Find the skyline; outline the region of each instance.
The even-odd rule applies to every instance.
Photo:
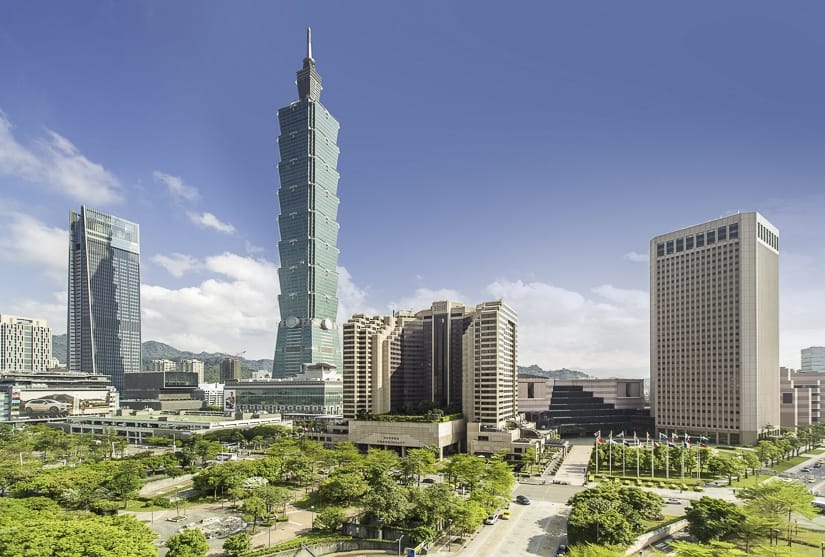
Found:
[[[600,3],[583,6],[528,4],[530,17],[467,3],[391,6],[371,2],[313,8],[253,2],[237,5],[87,2],[79,6],[21,4],[0,7],[0,66],[5,70],[0,104],[0,266],[6,271],[0,279],[0,313],[47,319],[55,334],[65,332],[69,212],[80,203],[140,224],[143,337],[185,349],[271,358],[277,323],[277,109],[295,99],[294,74],[305,54],[305,27],[313,27],[313,55],[324,78],[324,103],[340,122],[339,324],[355,313],[384,314],[395,308],[418,311],[443,298],[473,305],[501,297],[519,313],[519,364],[576,368],[601,375],[646,376],[648,372],[649,281],[647,247],[651,237],[741,211],[759,211],[780,230],[780,364],[798,368],[800,348],[825,344],[825,247],[823,146],[825,79],[814,70],[825,51],[817,25],[825,9],[814,2],[800,3],[793,13],[762,2],[665,6],[646,1],[629,7]]]

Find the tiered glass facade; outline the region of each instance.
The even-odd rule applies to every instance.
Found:
[[[139,228],[137,224],[81,206],[80,213],[72,212],[70,218],[69,268],[68,279],[68,370],[107,375],[120,393],[123,388],[123,374],[141,371]]]
[[[325,364],[341,370],[342,366],[337,319],[337,288],[338,232],[337,213],[339,201],[337,194],[338,178],[337,165],[339,150],[336,144],[339,124],[320,102],[321,79],[316,70],[308,39],[308,51],[301,70],[297,74],[299,100],[277,111],[281,133],[278,139],[280,156],[278,168],[280,183],[278,195],[281,212],[278,220],[280,236],[278,246],[280,259],[279,280],[280,285],[279,304],[281,320],[278,326],[272,378],[292,377],[300,373],[304,364]]]

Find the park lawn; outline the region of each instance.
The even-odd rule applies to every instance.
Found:
[[[810,451],[809,450],[807,454],[815,455],[819,455],[825,453],[825,449],[819,448],[817,449],[815,449]]]
[[[780,473],[786,471],[792,467],[800,464],[806,461],[807,457],[797,456],[789,459],[776,464],[772,467],[776,472]]]

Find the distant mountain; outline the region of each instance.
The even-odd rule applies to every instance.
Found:
[[[551,379],[589,379],[594,377],[580,371],[572,370],[565,368],[558,370],[544,370],[535,364],[528,367],[518,366],[518,371],[519,375],[528,375],[544,377]]]
[[[147,341],[142,343],[142,370],[151,370],[151,361],[157,359],[165,359],[178,362],[183,359],[197,359],[204,362],[204,377],[207,382],[218,382],[220,374],[220,363],[227,354],[219,353],[196,353],[179,350],[169,345],[155,341]],[[255,360],[248,360],[240,357],[242,378],[250,377],[252,372],[262,369],[271,370],[273,365],[273,360],[269,359]],[[65,365],[67,361],[67,334],[53,336],[53,346],[52,353]]]
[[[67,365],[68,359],[68,355],[67,334],[62,334],[60,335],[52,335],[52,356],[58,359],[62,365]]]
[[[151,361],[157,359],[165,359],[178,362],[183,359],[197,359],[204,362],[206,382],[217,382],[219,378],[220,362],[227,354],[202,352],[198,353],[179,350],[167,344],[155,341],[147,341],[142,343],[142,369],[147,370],[151,369]],[[583,372],[564,368],[557,370],[544,370],[535,364],[528,367],[518,366],[518,375],[529,375],[545,377],[552,379],[585,379],[594,377]],[[249,377],[251,372],[263,369],[271,370],[273,366],[273,359],[249,360],[241,358],[242,377]],[[53,335],[53,344],[52,353],[65,365],[67,361],[67,334]]]

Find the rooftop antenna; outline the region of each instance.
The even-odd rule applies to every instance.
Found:
[[[307,27],[307,58],[312,61],[312,38],[311,27]]]

